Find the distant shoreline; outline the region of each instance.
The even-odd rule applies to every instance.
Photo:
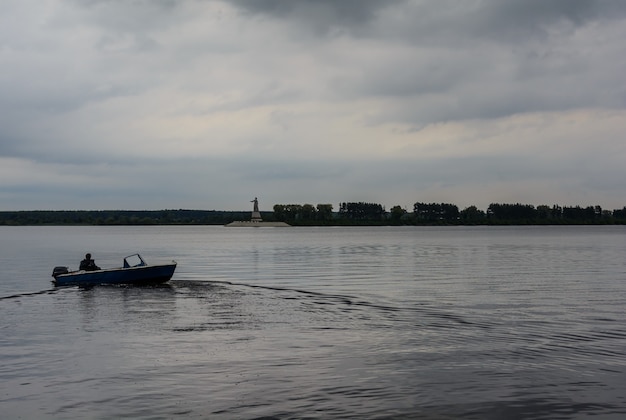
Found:
[[[0,211],[0,226],[125,226],[148,225],[227,225],[233,223],[243,226],[252,226],[249,211],[185,210],[178,210],[66,210],[49,210]],[[395,219],[389,216],[376,220],[342,218],[340,213],[333,213],[332,218],[325,220],[276,220],[273,212],[261,212],[264,224],[268,226],[272,223],[284,223],[290,226],[453,226],[516,226],[520,225],[535,226],[566,225],[626,225],[626,218],[599,218],[592,220],[547,219],[541,220],[517,219],[502,219],[486,218],[479,220],[418,220],[411,212],[401,219]]]

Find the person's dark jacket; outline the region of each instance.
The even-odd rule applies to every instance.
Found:
[[[81,270],[90,271],[100,270],[100,267],[98,267],[93,259],[85,259],[81,261],[79,269]]]

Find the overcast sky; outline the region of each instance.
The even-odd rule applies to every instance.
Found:
[[[620,0],[127,0],[1,0],[0,5],[0,210],[196,209],[247,210],[257,195],[261,211],[271,211],[274,204],[309,204],[365,201],[411,209],[415,202],[443,202],[486,209],[490,203],[600,205],[607,210],[626,206],[626,1]]]

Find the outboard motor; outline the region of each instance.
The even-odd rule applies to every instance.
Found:
[[[56,277],[60,275],[69,273],[69,271],[68,267],[64,266],[58,266],[53,268],[52,277],[56,278]]]

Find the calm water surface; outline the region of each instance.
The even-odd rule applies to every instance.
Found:
[[[626,227],[302,228],[164,227],[0,227],[0,417],[9,419],[208,418],[225,419],[288,418],[534,419],[626,419]],[[124,256],[139,251],[149,263],[177,260],[178,268],[170,283],[162,287],[133,287],[53,288],[50,275],[54,265],[77,267],[85,252],[91,252],[101,267],[119,266]]]

